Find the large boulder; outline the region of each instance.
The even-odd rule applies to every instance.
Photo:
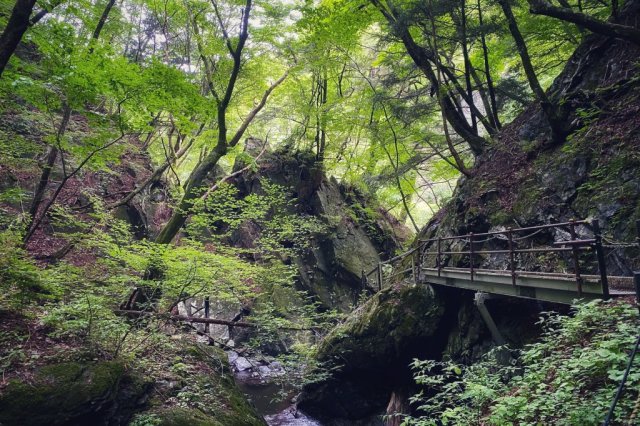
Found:
[[[412,380],[408,365],[413,358],[439,358],[446,343],[448,326],[442,326],[445,313],[445,301],[430,285],[390,287],[379,292],[349,316],[347,320],[328,335],[319,347],[317,358],[328,374],[328,378],[306,386],[297,406],[313,416],[332,424],[340,424],[345,422],[368,421],[383,413],[390,396],[396,389],[410,385]]]
[[[11,382],[0,397],[0,424],[4,426],[76,425],[81,424],[104,425],[126,425],[133,413],[145,403],[151,386],[149,381],[129,374],[121,363],[114,361],[87,364],[78,362],[70,362],[41,367],[30,384],[16,381]]]
[[[238,188],[240,196],[244,197],[253,194],[263,194],[265,182],[285,187],[291,193],[290,214],[308,215],[320,221],[326,229],[313,235],[310,247],[290,261],[297,266],[299,287],[315,296],[326,308],[334,308],[347,313],[363,290],[361,276],[363,271],[370,271],[382,260],[391,257],[394,253],[409,236],[407,228],[375,206],[375,202],[353,188],[347,187],[325,173],[321,164],[311,152],[291,152],[287,147],[263,153],[259,170],[248,170],[234,178],[232,182]],[[250,248],[255,246],[254,241],[261,236],[261,229],[253,223],[245,223],[232,235],[230,243],[237,247]],[[256,157],[256,139],[248,139],[244,151]],[[243,167],[241,162],[233,167],[237,171]]]
[[[139,420],[150,417],[157,419],[162,426],[198,425],[203,426],[266,426],[264,419],[259,415],[253,405],[249,402],[236,383],[225,352],[216,347],[199,344],[187,346],[176,358],[176,362],[171,368],[173,375],[157,385],[157,391],[148,410],[137,415]]]
[[[135,420],[154,419],[154,424],[171,425],[250,426],[265,426],[265,422],[236,385],[226,354],[221,350],[210,346],[189,344],[182,351],[177,353],[173,365],[165,365],[166,378],[161,378],[155,371],[152,378],[143,373],[141,367],[133,361],[128,369],[120,361],[84,362],[67,362],[41,367],[28,382],[11,381],[0,396],[0,426],[70,426],[74,425],[109,426],[127,425],[135,415]],[[164,362],[160,358],[155,362]]]

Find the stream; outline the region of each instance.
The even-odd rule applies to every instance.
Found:
[[[228,351],[229,362],[233,369],[236,382],[238,386],[255,407],[259,414],[263,416],[269,426],[323,426],[318,421],[309,417],[302,412],[297,410],[293,401],[298,392],[292,387],[278,384],[275,379],[287,372],[278,362],[250,356],[243,356],[234,351]]]

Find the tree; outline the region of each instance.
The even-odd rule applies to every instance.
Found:
[[[392,32],[401,40],[415,64],[425,75],[433,87],[434,92],[442,91],[441,106],[443,115],[459,136],[463,138],[469,145],[474,154],[479,155],[484,151],[487,141],[474,130],[472,125],[468,123],[462,111],[456,107],[453,93],[437,79],[437,73],[441,72],[449,79],[449,83],[455,86],[456,94],[462,97],[475,115],[481,120],[490,133],[495,133],[494,129],[477,109],[472,100],[458,82],[456,77],[446,68],[442,66],[436,57],[436,53],[426,47],[421,47],[415,40],[410,31],[409,24],[405,17],[401,16],[399,11],[390,1],[370,0],[385,18]]]
[[[229,34],[217,3],[212,1],[214,12],[227,49],[232,61],[232,68],[222,94],[218,93],[213,80],[213,61],[207,57],[202,46],[200,53],[205,69],[205,76],[209,90],[217,105],[217,143],[193,171],[184,185],[184,194],[173,214],[156,239],[156,243],[169,244],[184,224],[194,203],[205,191],[202,186],[222,157],[226,155],[229,149],[236,146],[255,117],[265,105],[272,91],[287,78],[287,72],[270,85],[260,100],[247,115],[237,129],[232,137],[228,139],[227,116],[232,97],[242,68],[243,53],[249,34],[249,19],[252,7],[252,0],[247,0],[244,7],[241,11],[241,20],[237,42],[234,44]],[[198,25],[194,21],[194,33]]]
[[[507,20],[509,30],[515,43],[530,87],[541,106],[552,130],[553,137],[556,142],[563,141],[567,134],[567,129],[565,117],[560,106],[550,100],[541,85],[534,69],[525,40],[520,31],[511,7],[510,0],[497,0],[500,5]]]
[[[555,6],[544,0],[528,0],[531,13],[539,15],[543,15],[573,23],[582,28],[585,28],[595,33],[601,34],[629,41],[640,46],[640,30],[634,27],[613,22],[602,21],[584,13],[576,12],[565,6],[561,7]],[[617,2],[613,1],[612,12],[613,17],[617,17]],[[630,4],[634,1],[632,0],[628,3]]]

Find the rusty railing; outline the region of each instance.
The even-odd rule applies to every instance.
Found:
[[[581,263],[581,255],[588,252],[595,255],[595,262],[590,263],[591,269],[596,263],[599,279],[602,286],[602,298],[610,298],[608,274],[607,276],[605,245],[598,220],[571,220],[566,222],[519,228],[508,228],[504,230],[433,238],[420,240],[416,247],[394,258],[381,262],[369,272],[362,271],[362,280],[363,290],[378,291],[384,286],[384,282],[398,276],[405,276],[410,272],[415,283],[421,282],[421,271],[433,258],[435,270],[440,278],[442,271],[453,269],[459,272],[462,268],[456,268],[445,266],[452,256],[460,256],[459,262],[466,260],[470,280],[474,281],[476,274],[481,271],[491,271],[476,267],[483,255],[506,255],[507,267],[504,271],[510,274],[512,286],[517,286],[518,274],[532,272],[518,269],[518,257],[524,254],[567,254],[573,272],[554,273],[566,277],[571,276],[575,280],[577,294],[580,298],[583,293],[584,276],[589,272]],[[531,241],[538,233],[560,231],[569,238],[545,247],[519,247],[523,241]],[[483,249],[484,244],[495,239],[507,248],[501,249]],[[636,223],[638,234],[635,243],[617,243],[622,246],[640,247],[640,220]],[[593,237],[580,239],[578,230],[582,226],[589,227]],[[410,266],[403,260],[411,256]],[[385,276],[385,268],[391,269],[391,273]],[[455,246],[461,242],[463,247],[457,250]],[[402,265],[403,269],[396,271],[398,264]]]

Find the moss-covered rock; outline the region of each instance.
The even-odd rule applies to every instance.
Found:
[[[163,389],[162,380],[156,381],[140,374],[141,367],[135,363],[127,370],[121,362],[111,361],[91,363],[69,362],[42,367],[28,383],[12,381],[0,396],[0,426],[98,425],[120,426],[128,424],[134,414],[150,406],[146,411],[138,414],[137,419],[152,418],[163,425],[264,426],[265,422],[237,387],[225,353],[221,350],[210,346],[189,344],[175,355],[184,367],[173,372],[178,384]],[[178,400],[180,406],[166,406],[169,399]]]
[[[152,417],[159,420],[161,425],[166,426],[196,425],[205,426],[264,426],[266,423],[236,385],[226,354],[220,349],[210,346],[199,344],[186,346],[179,354],[179,363],[187,368],[181,368],[182,376],[182,386],[173,388],[164,392],[163,398],[156,398],[152,406],[148,411],[141,413],[138,417]],[[179,401],[179,406],[168,407],[164,404],[168,395],[173,400]]]
[[[71,362],[47,366],[40,369],[30,383],[11,382],[0,397],[0,423],[4,426],[18,425],[23,426],[77,424],[83,424],[91,420],[91,424],[106,424],[109,419],[114,418],[120,419],[116,423],[127,422],[129,415],[118,411],[123,400],[117,396],[123,388],[120,384],[127,383],[126,388],[129,392],[125,406],[130,409],[134,408],[136,400],[142,398],[148,387],[144,381],[126,376],[124,366],[115,360],[90,364]]]
[[[334,178],[326,176],[321,163],[317,162],[313,153],[284,148],[265,153],[262,167],[257,171],[248,171],[238,176],[232,181],[239,191],[240,197],[263,193],[265,182],[278,184],[288,189],[292,196],[291,213],[307,215],[316,218],[321,226],[314,233],[311,247],[302,251],[290,261],[297,266],[299,274],[298,288],[309,292],[325,307],[348,313],[362,290],[361,271],[370,271],[380,262],[381,258],[390,257],[409,236],[408,230],[401,223],[375,208],[375,202],[365,197],[352,188],[346,188]],[[260,228],[245,222],[229,241],[234,245],[241,247],[253,247],[261,232]],[[253,140],[249,139],[245,147],[248,152],[254,148]],[[240,164],[235,164],[234,170],[240,170]]]
[[[225,426],[265,426],[265,421],[256,411],[237,386],[225,352],[216,347],[204,345],[196,345],[192,351],[202,360],[209,363],[217,372],[202,376],[198,379],[216,401],[216,403],[208,406],[205,412]]]
[[[161,419],[158,426],[224,426],[224,424],[196,409],[186,408],[179,408],[175,408],[167,409],[158,413],[158,417]]]
[[[429,286],[395,287],[382,290],[349,316],[345,323],[333,330],[320,345],[317,358],[327,369],[328,377],[322,381],[306,386],[299,402],[299,407],[318,419],[342,419],[351,425],[355,421],[365,421],[383,412],[393,389],[412,383],[408,365],[413,357],[437,358],[443,350],[447,337],[442,322],[445,312],[444,300]]]
[[[332,331],[324,340],[318,349],[318,357],[321,362],[331,362],[346,369],[366,369],[387,364],[391,360],[402,357],[405,351],[417,341],[424,341],[436,333],[444,311],[444,303],[430,286],[421,285],[412,287],[388,288],[376,294],[362,306],[351,314],[343,324]],[[438,353],[437,349],[432,353]]]

